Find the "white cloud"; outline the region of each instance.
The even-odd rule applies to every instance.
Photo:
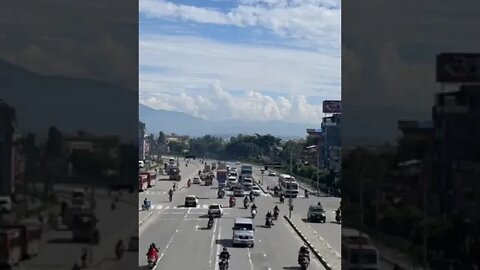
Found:
[[[273,92],[284,95],[294,95],[315,96],[325,98],[340,98],[340,58],[324,54],[304,51],[236,44],[226,44],[205,39],[186,36],[174,36],[152,35],[142,37],[140,41],[140,90],[146,92],[174,93],[191,89],[198,91],[205,89],[217,80],[228,90],[252,90]],[[147,67],[160,69],[162,71],[142,71],[142,67]]]
[[[157,18],[171,18],[199,23],[223,25],[234,25],[240,27],[263,27],[282,37],[306,41],[310,42],[314,47],[330,48],[333,53],[339,54],[340,43],[341,23],[340,1],[330,0],[297,0],[293,1],[251,0],[246,0],[240,1],[240,5],[226,13],[220,10],[176,4],[160,0],[140,0],[140,12],[146,16]]]
[[[268,96],[256,91],[247,91],[239,96],[234,96],[224,89],[217,80],[203,95],[191,95],[184,92],[177,94],[153,93],[141,93],[140,98],[140,103],[158,109],[180,111],[200,117],[213,120],[238,119],[263,121],[270,120],[280,120],[290,122],[318,124],[321,122],[322,113],[320,105],[313,105],[309,104],[304,96],[293,96],[287,97],[281,96],[276,98]]]

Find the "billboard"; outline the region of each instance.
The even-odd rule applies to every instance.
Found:
[[[341,101],[337,100],[327,100],[323,101],[323,113],[341,113]]]
[[[436,78],[437,82],[448,82],[452,83],[469,82],[480,82],[480,53],[442,53],[437,55],[436,64]]]

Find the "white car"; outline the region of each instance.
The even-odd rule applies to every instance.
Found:
[[[192,183],[195,184],[201,184],[201,179],[197,176],[196,175],[193,179]]]
[[[198,197],[194,195],[188,195],[187,197],[186,195],[185,202],[184,206],[187,207],[197,207],[198,205]]]
[[[276,176],[276,173],[273,171],[269,171],[269,176]]]
[[[261,189],[257,186],[253,186],[251,189],[252,193],[253,191],[254,196],[260,196],[261,192]]]
[[[212,204],[209,206],[208,213],[210,215],[221,217],[223,216],[223,210],[221,205],[219,204]]]
[[[13,207],[12,202],[10,196],[0,196],[0,212],[11,212]]]

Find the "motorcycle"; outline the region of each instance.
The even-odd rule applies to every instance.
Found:
[[[244,201],[244,208],[247,209],[248,209],[248,206],[249,208],[248,202]]]
[[[227,260],[223,258],[223,259],[220,260],[219,265],[219,270],[227,270],[229,267],[228,261]]]
[[[284,202],[284,196],[282,196],[284,195],[280,196],[280,203],[283,204]]]
[[[278,215],[279,215],[278,211],[275,211],[273,216],[274,220],[278,220]]]
[[[115,252],[117,259],[121,259],[122,258],[124,253],[124,249],[122,248],[117,248]]]
[[[218,194],[218,198],[220,199],[224,198],[225,192],[223,190],[219,190],[217,196]]]
[[[147,203],[142,205],[142,210],[144,211],[146,211],[144,210],[149,211],[151,207],[151,202],[149,201],[147,201]]]
[[[148,265],[149,269],[153,269],[155,266],[157,262],[155,258],[155,257],[152,256],[148,258]]]
[[[336,214],[336,217],[335,218],[337,223],[341,223],[341,215],[340,214]]]
[[[230,201],[230,208],[236,207],[235,206],[235,201],[236,200],[232,199]]]
[[[172,197],[174,196],[170,195],[169,196],[169,201],[172,202]]]
[[[187,183],[187,187],[190,188],[191,187],[191,183],[190,179]]]
[[[271,228],[272,224],[273,226],[271,218],[267,217],[266,220],[265,226],[269,228]]]
[[[302,270],[306,270],[308,268],[309,262],[309,258],[306,256],[301,256],[299,261],[300,269]]]
[[[252,209],[251,211],[252,219],[254,219],[257,213],[257,210],[256,209]]]
[[[309,197],[309,193],[307,192],[305,192],[305,198],[308,199]]]
[[[210,229],[214,226],[213,225],[214,220],[213,219],[209,219],[207,226],[208,229]]]

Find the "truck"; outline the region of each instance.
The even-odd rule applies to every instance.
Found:
[[[242,165],[241,167],[239,181],[241,183],[243,183],[243,178],[246,177],[252,177],[253,175],[253,167],[250,165]]]
[[[169,180],[180,181],[181,179],[180,171],[178,167],[173,167],[172,165],[169,169],[168,173],[169,177]]]
[[[220,188],[221,187],[225,186],[225,185],[227,178],[227,170],[223,169],[224,170],[217,170],[217,180]]]
[[[96,225],[97,225],[98,221],[94,214],[91,212],[87,212],[85,213],[81,213],[74,216],[72,224],[72,231],[73,241],[85,241],[94,244],[99,244],[99,232]]]
[[[155,186],[156,182],[156,180],[157,176],[155,172],[151,171],[147,172],[142,172],[138,174],[146,179],[147,183],[147,187],[151,187]]]
[[[225,162],[219,162],[218,165],[217,169],[220,170],[228,170],[227,166]]]
[[[87,213],[91,210],[85,205],[72,205],[67,207],[62,217],[63,223],[68,227],[66,228],[70,229],[72,228],[73,220],[76,215],[84,213]]]

